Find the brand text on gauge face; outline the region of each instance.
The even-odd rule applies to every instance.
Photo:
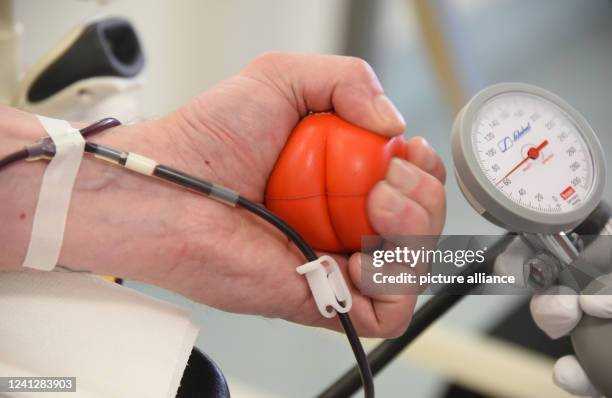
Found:
[[[531,129],[531,125],[528,121],[527,125],[523,126],[519,129],[515,130],[511,136],[505,136],[499,141],[497,145],[501,152],[505,152],[512,147],[515,142],[519,140],[528,133]]]

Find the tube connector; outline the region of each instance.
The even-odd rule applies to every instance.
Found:
[[[352,297],[337,262],[331,256],[325,255],[314,261],[301,265],[295,269],[300,275],[305,275],[310,288],[320,313],[327,318],[331,318],[335,316],[336,312],[343,313],[350,311],[352,304]]]
[[[51,137],[48,136],[41,139],[34,144],[26,147],[28,154],[27,161],[33,161],[41,159],[52,159],[55,155],[56,151],[56,147]]]

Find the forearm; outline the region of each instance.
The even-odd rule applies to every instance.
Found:
[[[32,219],[36,203],[36,187],[40,185],[44,168],[43,164],[23,164],[26,162],[19,162],[0,170],[0,270],[9,270],[18,269],[24,257],[32,224]],[[1,106],[0,111],[0,158],[24,148],[46,134],[42,126],[33,115],[12,108]]]
[[[125,244],[139,239],[133,235],[140,234],[140,239],[149,239],[150,235],[145,232],[161,235],[162,223],[142,219],[144,213],[136,206],[147,207],[147,194],[151,189],[155,190],[159,184],[86,155],[81,164],[72,196],[59,263],[71,268],[129,276],[141,274],[139,270],[124,267],[123,262],[134,263],[134,252]],[[0,170],[0,270],[19,270],[24,259],[30,238],[35,210],[42,179],[47,161],[28,162],[21,161]],[[0,156],[4,156],[34,142],[47,134],[35,116],[11,108],[1,107],[0,112]],[[151,143],[163,137],[156,122],[132,126],[119,126],[97,136],[91,140],[125,150],[137,151],[149,156],[157,156]],[[119,253],[123,249],[123,258]]]

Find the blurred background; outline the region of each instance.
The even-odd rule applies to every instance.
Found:
[[[520,81],[535,84],[555,92],[572,104],[590,121],[606,149],[612,146],[612,7],[610,0],[577,1],[573,0],[310,0],[203,0],[159,1],[116,0],[107,2],[68,0],[22,0],[15,2],[15,16],[23,25],[23,65],[31,65],[69,30],[86,19],[102,14],[128,17],[138,32],[146,55],[143,85],[136,94],[139,116],[155,118],[173,110],[193,96],[234,73],[256,55],[271,50],[343,54],[363,57],[374,67],[386,91],[408,121],[407,135],[424,135],[441,154],[452,171],[449,140],[451,124],[458,109],[473,93],[495,82]],[[528,334],[527,340],[547,345],[547,340],[535,330],[524,313],[524,298],[512,296],[473,296],[465,299],[376,378],[379,397],[411,396],[415,398],[475,396],[564,396],[549,382],[553,358],[521,348],[521,334]],[[154,287],[127,281],[128,286],[190,308],[201,331],[196,345],[213,358],[226,373],[234,397],[310,397],[319,392],[353,364],[353,356],[343,336],[280,321],[220,312]],[[473,212],[459,191],[451,171],[448,181],[448,216],[445,234],[489,234],[499,230]],[[612,187],[609,180],[604,198],[612,200]],[[448,389],[454,383],[471,392]],[[516,368],[523,361],[530,366]]]

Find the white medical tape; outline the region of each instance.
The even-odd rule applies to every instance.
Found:
[[[55,144],[55,155],[50,161],[43,176],[40,192],[33,220],[31,236],[26,256],[23,263],[24,267],[48,271],[53,269],[58,261],[63,240],[65,226],[74,184],[84,152],[85,141],[78,130],[72,127],[66,121],[37,116],[39,120]]]

